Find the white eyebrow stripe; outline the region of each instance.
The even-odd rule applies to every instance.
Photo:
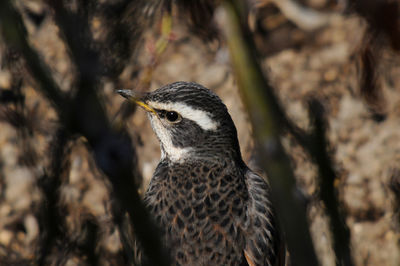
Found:
[[[219,124],[211,118],[211,115],[207,112],[197,109],[195,109],[181,102],[171,103],[173,102],[162,103],[150,101],[146,103],[153,108],[158,109],[170,111],[175,111],[179,113],[182,117],[186,118],[195,122],[204,130],[216,130]]]

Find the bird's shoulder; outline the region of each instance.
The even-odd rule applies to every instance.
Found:
[[[268,183],[261,175],[254,172],[249,169],[246,173],[246,183],[249,193],[248,214],[250,218],[251,224],[247,232],[246,243],[244,255],[249,265],[269,265],[273,266],[278,265],[284,265],[285,250],[280,233],[278,229],[279,226],[276,219],[270,198],[270,188]]]

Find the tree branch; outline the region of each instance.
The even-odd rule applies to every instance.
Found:
[[[251,119],[262,162],[261,165],[268,175],[271,185],[272,195],[286,238],[293,265],[318,265],[309,230],[305,205],[305,201],[296,185],[289,159],[284,151],[280,141],[280,129],[282,125],[282,119],[287,119],[282,114],[281,108],[266,78],[259,67],[255,46],[247,25],[245,10],[240,1],[225,1],[225,7],[228,18],[225,32],[231,53],[232,63],[234,67],[240,90]]]

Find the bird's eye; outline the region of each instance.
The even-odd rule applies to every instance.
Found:
[[[177,122],[180,117],[178,113],[174,111],[168,111],[165,113],[165,117],[166,117],[168,121],[173,122]]]

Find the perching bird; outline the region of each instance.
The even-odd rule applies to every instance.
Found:
[[[176,82],[140,96],[131,90],[119,90],[120,94],[141,106],[147,111],[152,127],[160,142],[161,150],[161,159],[154,173],[144,198],[145,203],[163,233],[164,246],[169,250],[174,265],[284,265],[285,253],[269,198],[269,186],[260,176],[250,170],[242,160],[235,126],[226,107],[217,95],[197,83]],[[138,249],[135,256],[145,265],[146,260]]]

